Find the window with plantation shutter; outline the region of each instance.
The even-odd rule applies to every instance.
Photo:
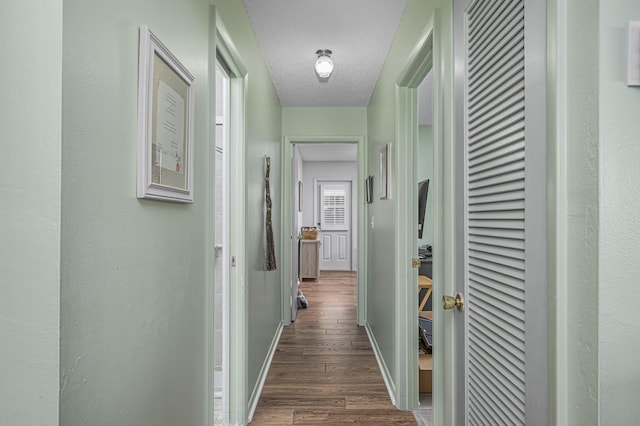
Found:
[[[348,226],[348,214],[349,207],[347,204],[347,185],[343,183],[332,184],[324,183],[321,186],[320,200],[321,228],[324,231],[339,230],[345,230]]]

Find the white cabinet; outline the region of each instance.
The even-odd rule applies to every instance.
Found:
[[[299,251],[299,269],[300,279],[309,278],[318,279],[320,274],[319,263],[319,252],[320,240],[302,240],[300,240]]]

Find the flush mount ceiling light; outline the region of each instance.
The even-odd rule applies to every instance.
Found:
[[[329,78],[333,70],[333,63],[330,57],[332,51],[328,49],[322,49],[315,51],[318,57],[315,63],[315,70],[317,74],[320,78]]]

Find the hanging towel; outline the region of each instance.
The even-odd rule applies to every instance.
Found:
[[[272,219],[272,203],[270,195],[270,186],[269,182],[270,170],[270,157],[266,157],[265,193],[265,268],[266,271],[273,271],[277,269],[275,253]]]

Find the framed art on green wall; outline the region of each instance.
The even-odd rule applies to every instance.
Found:
[[[379,153],[379,199],[390,199],[389,182],[390,177],[389,174],[389,169],[391,150],[391,143],[386,143]]]
[[[179,202],[193,202],[193,143],[194,77],[146,26],[140,26],[139,64],[138,131],[138,174],[137,197]]]
[[[369,204],[373,203],[373,177],[374,176],[370,175],[366,178],[365,182],[366,198],[366,202]]]

